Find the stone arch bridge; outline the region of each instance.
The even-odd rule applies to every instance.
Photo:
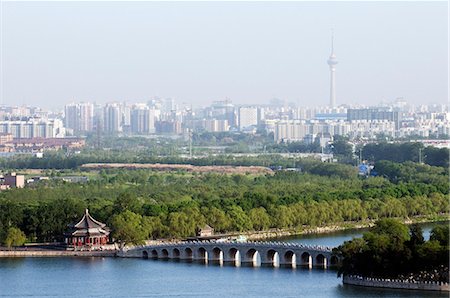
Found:
[[[145,246],[139,246],[120,252],[119,257],[129,257],[149,259],[157,259],[195,261],[207,263],[228,264],[236,266],[261,266],[288,267],[295,268],[301,266],[309,268],[325,268],[337,266],[340,260],[332,252],[332,247],[302,245],[297,243],[279,242],[242,242],[230,241],[222,242],[212,240],[208,241],[193,241],[171,242]]]

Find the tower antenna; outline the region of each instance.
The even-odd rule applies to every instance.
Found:
[[[335,82],[335,78],[336,64],[338,64],[338,62],[334,53],[334,31],[332,28],[331,33],[331,53],[329,58],[327,61],[328,66],[329,64],[330,72],[330,102],[329,104],[332,109],[336,106],[336,94],[335,87],[336,83]]]
[[[334,51],[334,31],[332,27],[331,32],[331,52],[333,55]]]

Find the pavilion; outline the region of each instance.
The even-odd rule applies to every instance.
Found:
[[[109,242],[110,229],[105,224],[98,221],[93,218],[89,213],[87,208],[83,217],[77,224],[69,226],[70,230],[65,235],[65,242],[67,246],[71,246],[76,248],[81,247],[85,247],[92,248],[99,247],[105,245]]]

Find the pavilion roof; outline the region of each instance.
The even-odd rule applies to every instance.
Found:
[[[107,225],[94,219],[89,213],[88,209],[85,209],[85,213],[83,217],[78,223],[74,225],[74,228],[79,229],[88,229],[99,228],[103,228]]]
[[[94,219],[89,213],[88,209],[86,209],[83,218],[77,223],[71,227],[71,231],[67,234],[74,236],[88,236],[86,235],[95,236],[100,236],[104,235],[105,236],[109,235],[110,231],[106,224],[100,222]]]

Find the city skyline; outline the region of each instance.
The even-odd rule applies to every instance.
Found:
[[[306,2],[284,3],[166,3],[144,2],[123,3],[111,2],[92,3],[36,2],[4,2],[2,24],[3,78],[2,105],[30,105],[37,104],[46,108],[61,108],[69,102],[146,102],[153,97],[173,98],[180,104],[199,106],[228,98],[236,104],[251,104],[268,102],[274,97],[301,106],[326,106],[330,100],[329,68],[325,64],[329,51],[330,28],[334,28],[340,64],[337,81],[338,89],[337,104],[376,104],[382,101],[393,101],[400,96],[412,104],[446,103],[448,86],[447,21],[445,2],[416,3],[314,3]]]

